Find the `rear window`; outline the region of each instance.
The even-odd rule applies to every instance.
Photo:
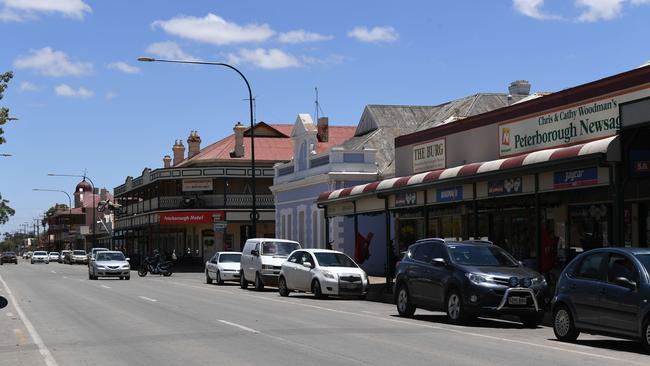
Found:
[[[241,258],[241,254],[221,254],[219,257],[219,262],[222,263],[239,263]]]

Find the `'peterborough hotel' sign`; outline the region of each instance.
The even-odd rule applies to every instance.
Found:
[[[650,96],[650,88],[582,104],[517,121],[504,123],[499,126],[499,134],[500,156],[509,156],[544,149],[578,143],[606,137],[614,135],[620,127],[619,104],[644,97]]]

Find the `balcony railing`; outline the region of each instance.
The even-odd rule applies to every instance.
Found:
[[[215,209],[238,208],[247,208],[252,207],[252,196],[243,194],[228,194],[224,203],[224,195],[172,196],[159,197],[126,206],[125,214],[130,215],[157,210],[192,209]],[[274,203],[273,195],[265,194],[256,195],[257,208],[274,208]]]

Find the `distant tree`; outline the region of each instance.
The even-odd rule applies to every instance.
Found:
[[[10,216],[14,216],[15,212],[10,206],[8,206],[9,201],[3,199],[0,193],[0,225],[8,222]],[[9,122],[9,109],[5,107],[0,107],[0,145],[5,143],[4,132],[3,127],[8,120]],[[11,71],[0,74],[0,100],[2,100],[4,92],[8,88],[8,83],[13,77],[13,73]]]

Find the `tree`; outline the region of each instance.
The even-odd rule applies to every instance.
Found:
[[[14,215],[15,211],[8,205],[9,201],[3,199],[0,193],[0,225],[4,224],[9,221],[9,217]],[[0,145],[6,142],[4,135],[4,131],[2,127],[4,126],[6,122],[10,120],[9,115],[9,109],[5,107],[0,107]],[[2,100],[4,92],[8,86],[8,82],[13,78],[13,73],[10,71],[4,73],[0,75],[0,100]]]

